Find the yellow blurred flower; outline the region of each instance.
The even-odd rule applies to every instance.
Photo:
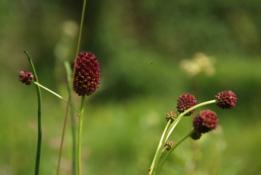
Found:
[[[190,76],[195,76],[201,73],[202,73],[208,76],[211,76],[215,74],[214,64],[214,60],[203,53],[199,52],[200,53],[196,53],[194,57],[191,60],[185,59],[180,62],[180,66],[182,70],[183,70]]]

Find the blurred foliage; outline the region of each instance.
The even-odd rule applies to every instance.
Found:
[[[220,128],[215,132],[204,136],[198,143],[188,140],[177,149],[163,168],[162,174],[192,174],[253,175],[261,173],[261,164],[259,160],[260,148],[260,125],[261,53],[261,1],[255,0],[246,1],[220,0],[206,1],[181,0],[173,1],[145,0],[101,1],[87,1],[87,7],[82,40],[81,50],[94,52],[100,62],[102,78],[100,87],[96,93],[87,99],[84,126],[84,171],[90,174],[145,174],[150,164],[165,122],[165,114],[170,110],[175,110],[176,100],[181,93],[193,93],[199,101],[212,99],[215,94],[221,90],[230,89],[238,95],[238,103],[235,109],[226,111],[210,106],[220,116]],[[20,70],[30,68],[23,51],[25,48],[31,55],[35,63],[40,82],[66,97],[65,75],[63,65],[64,60],[72,60],[75,55],[77,36],[83,1],[61,0],[45,1],[33,0],[7,1],[0,0],[0,73],[1,87],[0,100],[1,104],[0,133],[0,175],[8,175],[33,174],[36,145],[36,96],[34,87],[20,84],[17,77]],[[46,92],[43,92],[43,152],[41,162],[41,174],[55,174],[58,155],[58,149],[64,114],[65,104]],[[214,59],[215,74],[208,77],[204,75],[188,76],[180,67],[180,61],[192,58],[196,52],[202,52]],[[63,174],[70,172],[71,144],[70,127],[66,133],[66,141],[62,162]],[[172,138],[176,143],[191,127],[192,116],[181,122]]]

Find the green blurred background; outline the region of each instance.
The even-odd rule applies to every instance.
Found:
[[[222,90],[230,89],[238,95],[238,102],[236,108],[229,110],[221,110],[215,104],[207,107],[218,113],[220,126],[213,132],[205,135],[198,141],[187,140],[173,153],[164,166],[161,174],[198,175],[256,175],[261,174],[260,148],[261,144],[260,94],[261,84],[261,1],[256,0],[242,1],[225,0],[201,1],[187,0],[165,1],[154,0],[96,1],[88,0],[82,38],[81,51],[89,51],[95,54],[100,63],[102,76],[99,89],[86,100],[83,134],[83,174],[100,175],[145,174],[150,165],[162,131],[166,123],[165,116],[168,111],[176,109],[176,99],[183,93],[193,93],[199,102],[213,99],[215,94]],[[1,82],[0,105],[1,114],[0,121],[0,175],[24,175],[33,174],[35,158],[37,133],[37,100],[34,86],[26,86],[17,81],[19,71],[30,68],[23,50],[26,49],[34,60],[40,83],[67,97],[65,73],[63,64],[65,60],[71,61],[75,55],[77,36],[83,1],[63,0],[28,0],[12,1],[0,0],[0,78]],[[40,174],[55,174],[66,104],[43,90],[43,141]],[[68,124],[62,160],[62,175],[70,175],[71,155],[71,138],[70,125]],[[182,120],[172,138],[176,142],[189,131],[192,126],[193,115]],[[204,68],[198,69],[198,65],[208,63]],[[197,59],[200,55],[207,59]],[[189,71],[184,71],[184,63]],[[203,72],[211,67],[211,72]]]

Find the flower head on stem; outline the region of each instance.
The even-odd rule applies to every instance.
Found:
[[[168,112],[166,116],[166,120],[169,121],[169,119],[172,124],[174,120],[175,122],[175,120],[178,116],[176,112],[172,110]]]
[[[222,108],[225,109],[231,109],[235,107],[236,105],[237,100],[237,96],[230,90],[225,90],[227,91],[223,91],[217,94],[215,97],[217,101],[217,105]]]
[[[201,111],[199,115],[196,116],[193,121],[193,125],[195,130],[199,133],[205,133],[210,131],[216,128],[218,124],[218,119],[215,112],[214,112],[210,110],[203,110],[205,111]]]
[[[75,72],[73,82],[73,88],[74,90],[79,96],[90,95],[94,92],[95,92],[99,85],[100,81],[100,71],[99,64],[95,55],[89,52],[80,52],[76,60],[72,63],[72,67],[73,69],[75,65]],[[76,61],[76,66],[75,64]]]
[[[19,75],[19,81],[22,81],[20,82],[27,84],[25,85],[30,85],[32,80],[34,80],[34,76],[33,73],[29,72],[30,71],[22,70],[24,71],[20,71],[18,77]]]
[[[193,95],[189,94],[183,94],[178,98],[177,103],[178,101],[177,105],[177,109],[179,113],[183,113],[184,112],[188,109],[192,107],[197,104],[196,98]],[[191,110],[191,111],[185,114],[185,116],[190,116],[194,111],[195,110]]]

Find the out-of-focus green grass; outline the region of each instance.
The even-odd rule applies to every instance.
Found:
[[[188,93],[191,80],[178,67],[178,63],[165,62],[155,58],[152,64],[140,64],[141,68],[137,69],[144,78],[141,84],[155,87],[144,88],[150,92],[142,94],[113,99],[105,99],[101,96],[106,92],[106,80],[102,81],[101,86],[96,95],[87,99],[85,109],[83,135],[83,172],[90,174],[145,174],[151,162],[161,134],[165,124],[165,114],[170,110],[175,110],[177,97],[182,93]],[[220,90],[231,89],[238,95],[238,105],[232,110],[221,110],[216,105],[208,106],[219,115],[220,127],[215,132],[205,135],[198,141],[187,140],[174,152],[163,168],[162,174],[220,174],[224,175],[239,174],[259,174],[261,165],[258,156],[260,152],[260,130],[259,105],[260,72],[258,68],[261,64],[260,59],[248,60],[246,58],[230,57],[230,59],[217,55],[216,60],[217,74],[211,78],[200,76],[197,80],[199,90],[198,101],[209,100]],[[0,163],[0,174],[33,174],[36,146],[37,103],[35,87],[22,85],[17,79],[17,75],[13,72],[7,76],[1,76],[1,81],[6,83],[1,88],[0,148],[1,152]],[[65,104],[55,97],[43,91],[43,141],[40,174],[55,174],[61,133],[64,118]],[[62,173],[66,174],[70,170],[71,148],[71,136],[69,125],[66,131],[65,145],[62,163]],[[192,117],[186,117],[181,121],[172,137],[175,143],[190,130]],[[109,80],[114,78],[104,75]],[[151,80],[145,81],[147,77],[151,77]],[[158,71],[153,73],[154,68]]]

